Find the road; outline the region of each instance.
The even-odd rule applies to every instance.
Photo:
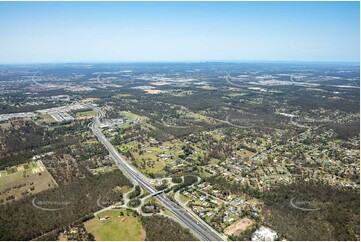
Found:
[[[192,216],[197,216],[196,214],[181,201],[179,197],[180,193],[179,189],[174,195],[175,200],[179,203],[178,204],[182,206],[188,213],[194,215]],[[223,240],[227,241],[227,237],[218,233],[218,232],[204,221],[202,219],[201,223],[206,227],[212,231],[213,233],[222,238],[223,238]],[[200,181],[200,177],[196,177],[198,178],[198,182]],[[194,184],[192,184],[191,187],[194,188]],[[210,194],[207,195],[211,196]]]
[[[244,126],[236,125],[230,122],[229,119],[230,114],[228,114],[228,117],[227,115],[226,120],[216,119],[218,118],[212,118],[215,120],[219,122],[224,123],[237,128],[244,129],[252,128],[256,127],[254,125]]]
[[[227,83],[233,86],[243,88],[247,88],[251,86],[245,85],[236,84],[232,82],[229,80],[230,76],[231,75],[227,75],[225,78]]]
[[[230,113],[226,118],[226,120],[216,119],[218,118],[208,116],[204,116],[206,117],[213,120],[217,122],[224,123],[226,124],[237,128],[246,129],[256,127],[254,126],[244,126],[236,125],[230,122],[229,119]],[[188,112],[193,112],[186,107],[181,105],[173,104],[165,102],[160,101],[157,103],[163,103],[169,105],[176,106],[174,107],[179,107],[182,109],[183,109]],[[167,127],[178,128],[189,128],[193,126],[172,126],[164,122],[164,115],[161,119],[163,125]]]
[[[94,121],[90,126],[92,131],[108,151],[115,161],[119,168],[123,173],[126,176],[135,184],[140,186],[151,194],[158,192],[150,183],[146,177],[140,172],[131,166],[122,158],[118,152],[102,133],[99,127],[100,120],[103,116],[102,112],[99,108],[91,107],[98,113]],[[211,241],[219,241],[223,240],[223,239],[206,227],[200,223],[180,207],[176,204],[167,198],[162,194],[153,196],[161,202],[163,206],[171,212],[176,218],[193,232],[200,240]]]

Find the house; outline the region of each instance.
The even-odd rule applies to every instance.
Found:
[[[234,221],[234,218],[233,218],[226,216],[223,218],[223,222],[229,222],[230,223]]]

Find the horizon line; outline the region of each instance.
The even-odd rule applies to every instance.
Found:
[[[92,61],[60,61],[38,62],[28,62],[0,63],[1,66],[8,65],[46,65],[69,64],[140,64],[151,63],[155,64],[178,63],[301,63],[328,64],[356,64],[360,65],[360,61],[325,61],[291,60],[158,60],[152,61],[148,60],[130,61]]]

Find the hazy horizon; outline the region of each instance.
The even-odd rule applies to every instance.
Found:
[[[271,60],[267,61],[259,60],[205,60],[183,61],[179,61],[175,60],[169,61],[166,60],[162,61],[81,61],[75,62],[77,61],[71,62],[62,61],[56,62],[31,62],[25,63],[27,62],[21,63],[0,63],[0,65],[6,66],[7,65],[51,65],[72,64],[86,65],[89,64],[200,64],[213,63],[246,64],[351,64],[360,65],[360,61],[285,61]]]

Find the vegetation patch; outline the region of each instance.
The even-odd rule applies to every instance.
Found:
[[[174,192],[176,192],[181,189],[186,187],[198,181],[197,177],[193,176],[185,176],[184,179],[183,183],[180,184],[175,186],[174,188]]]
[[[148,217],[142,217],[141,220],[143,226],[146,232],[146,240],[149,241],[193,241],[197,240],[190,232],[189,230],[184,228],[180,225],[174,221],[168,218],[163,216],[156,215]]]
[[[175,183],[181,183],[183,181],[182,177],[179,177],[176,176],[172,177],[172,182]]]
[[[137,207],[141,204],[141,200],[139,199],[133,199],[129,201],[128,204],[129,207],[133,207],[133,208]]]
[[[139,186],[135,186],[134,191],[131,192],[128,196],[129,199],[133,199],[137,197],[141,194],[141,190]]]
[[[264,215],[266,220],[274,230],[278,232],[280,236],[290,240],[360,240],[360,212],[359,208],[360,202],[360,197],[359,192],[352,190],[340,190],[330,186],[313,183],[306,183],[302,182],[280,187],[276,189],[265,192],[262,198],[265,204],[265,208]],[[303,210],[305,208],[312,210]]]

